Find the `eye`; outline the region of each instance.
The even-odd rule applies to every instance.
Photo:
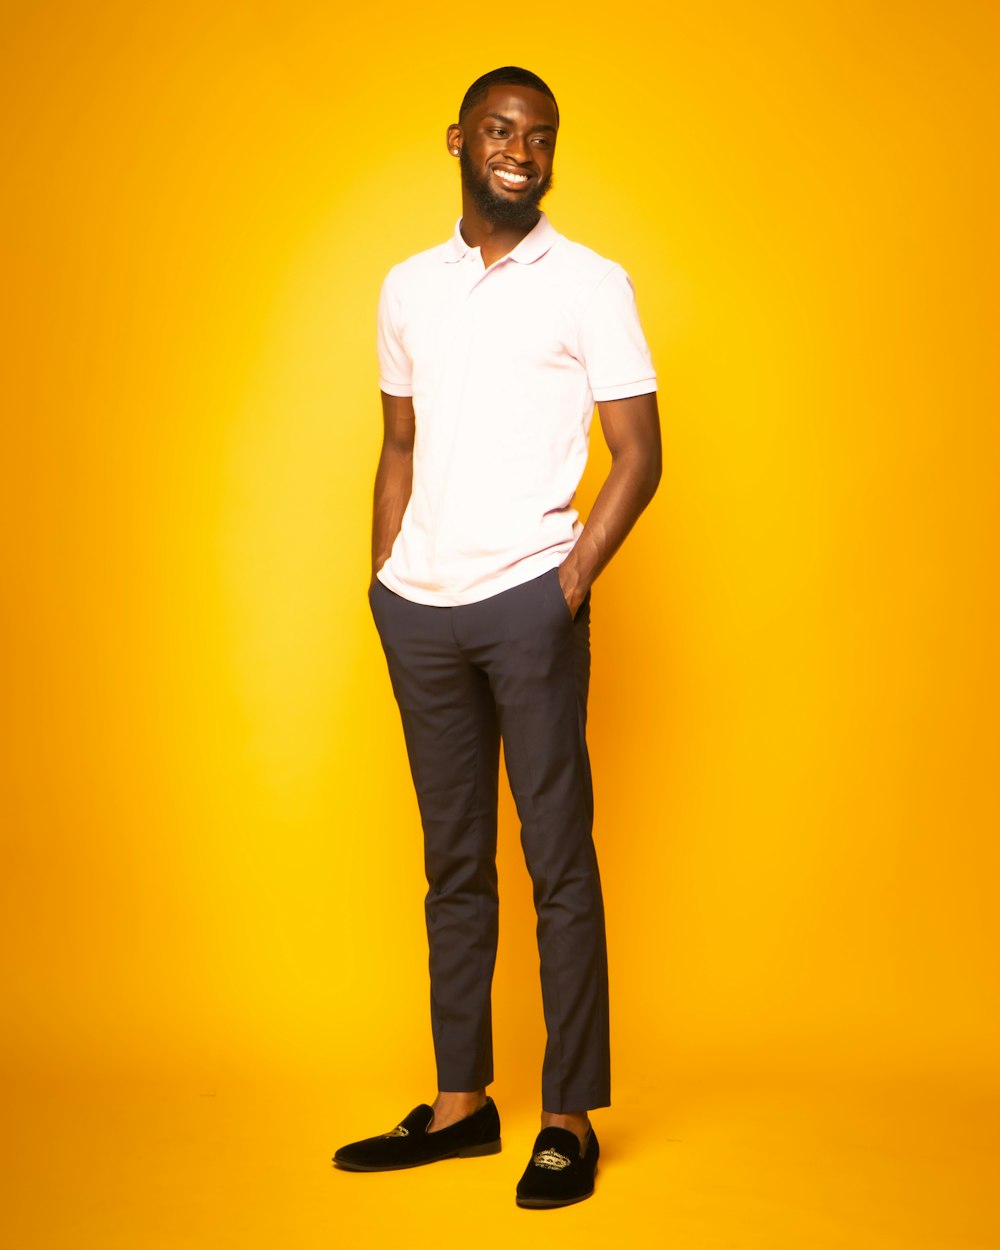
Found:
[[[503,128],[495,127],[489,129],[488,133],[499,138],[505,137],[507,132]]]

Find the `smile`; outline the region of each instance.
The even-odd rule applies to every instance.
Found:
[[[505,183],[512,186],[518,185],[522,185],[529,180],[528,174],[520,174],[504,169],[495,168],[491,171]]]

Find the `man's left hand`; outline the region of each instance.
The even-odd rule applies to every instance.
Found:
[[[571,614],[574,618],[588,592],[589,586],[564,563],[559,568],[558,572],[561,589]]]

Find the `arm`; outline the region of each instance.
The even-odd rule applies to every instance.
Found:
[[[571,612],[575,615],[592,584],[614,555],[655,493],[661,474],[661,442],[656,392],[629,398],[599,403],[598,408],[602,429],[612,457],[611,469],[600,490],[579,538],[559,569],[560,583]]]
[[[376,573],[388,558],[401,526],[403,515],[411,494],[415,419],[412,398],[392,396],[380,391],[383,411],[383,442],[375,478],[372,531],[372,570],[370,586],[374,584]]]

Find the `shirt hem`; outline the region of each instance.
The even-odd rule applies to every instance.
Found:
[[[498,594],[524,584],[558,567],[570,552],[554,549],[518,563],[517,567],[501,577],[493,577],[486,583],[452,594],[413,586],[398,579],[383,565],[376,575],[386,588],[409,601],[431,607],[456,607],[484,601]]]

